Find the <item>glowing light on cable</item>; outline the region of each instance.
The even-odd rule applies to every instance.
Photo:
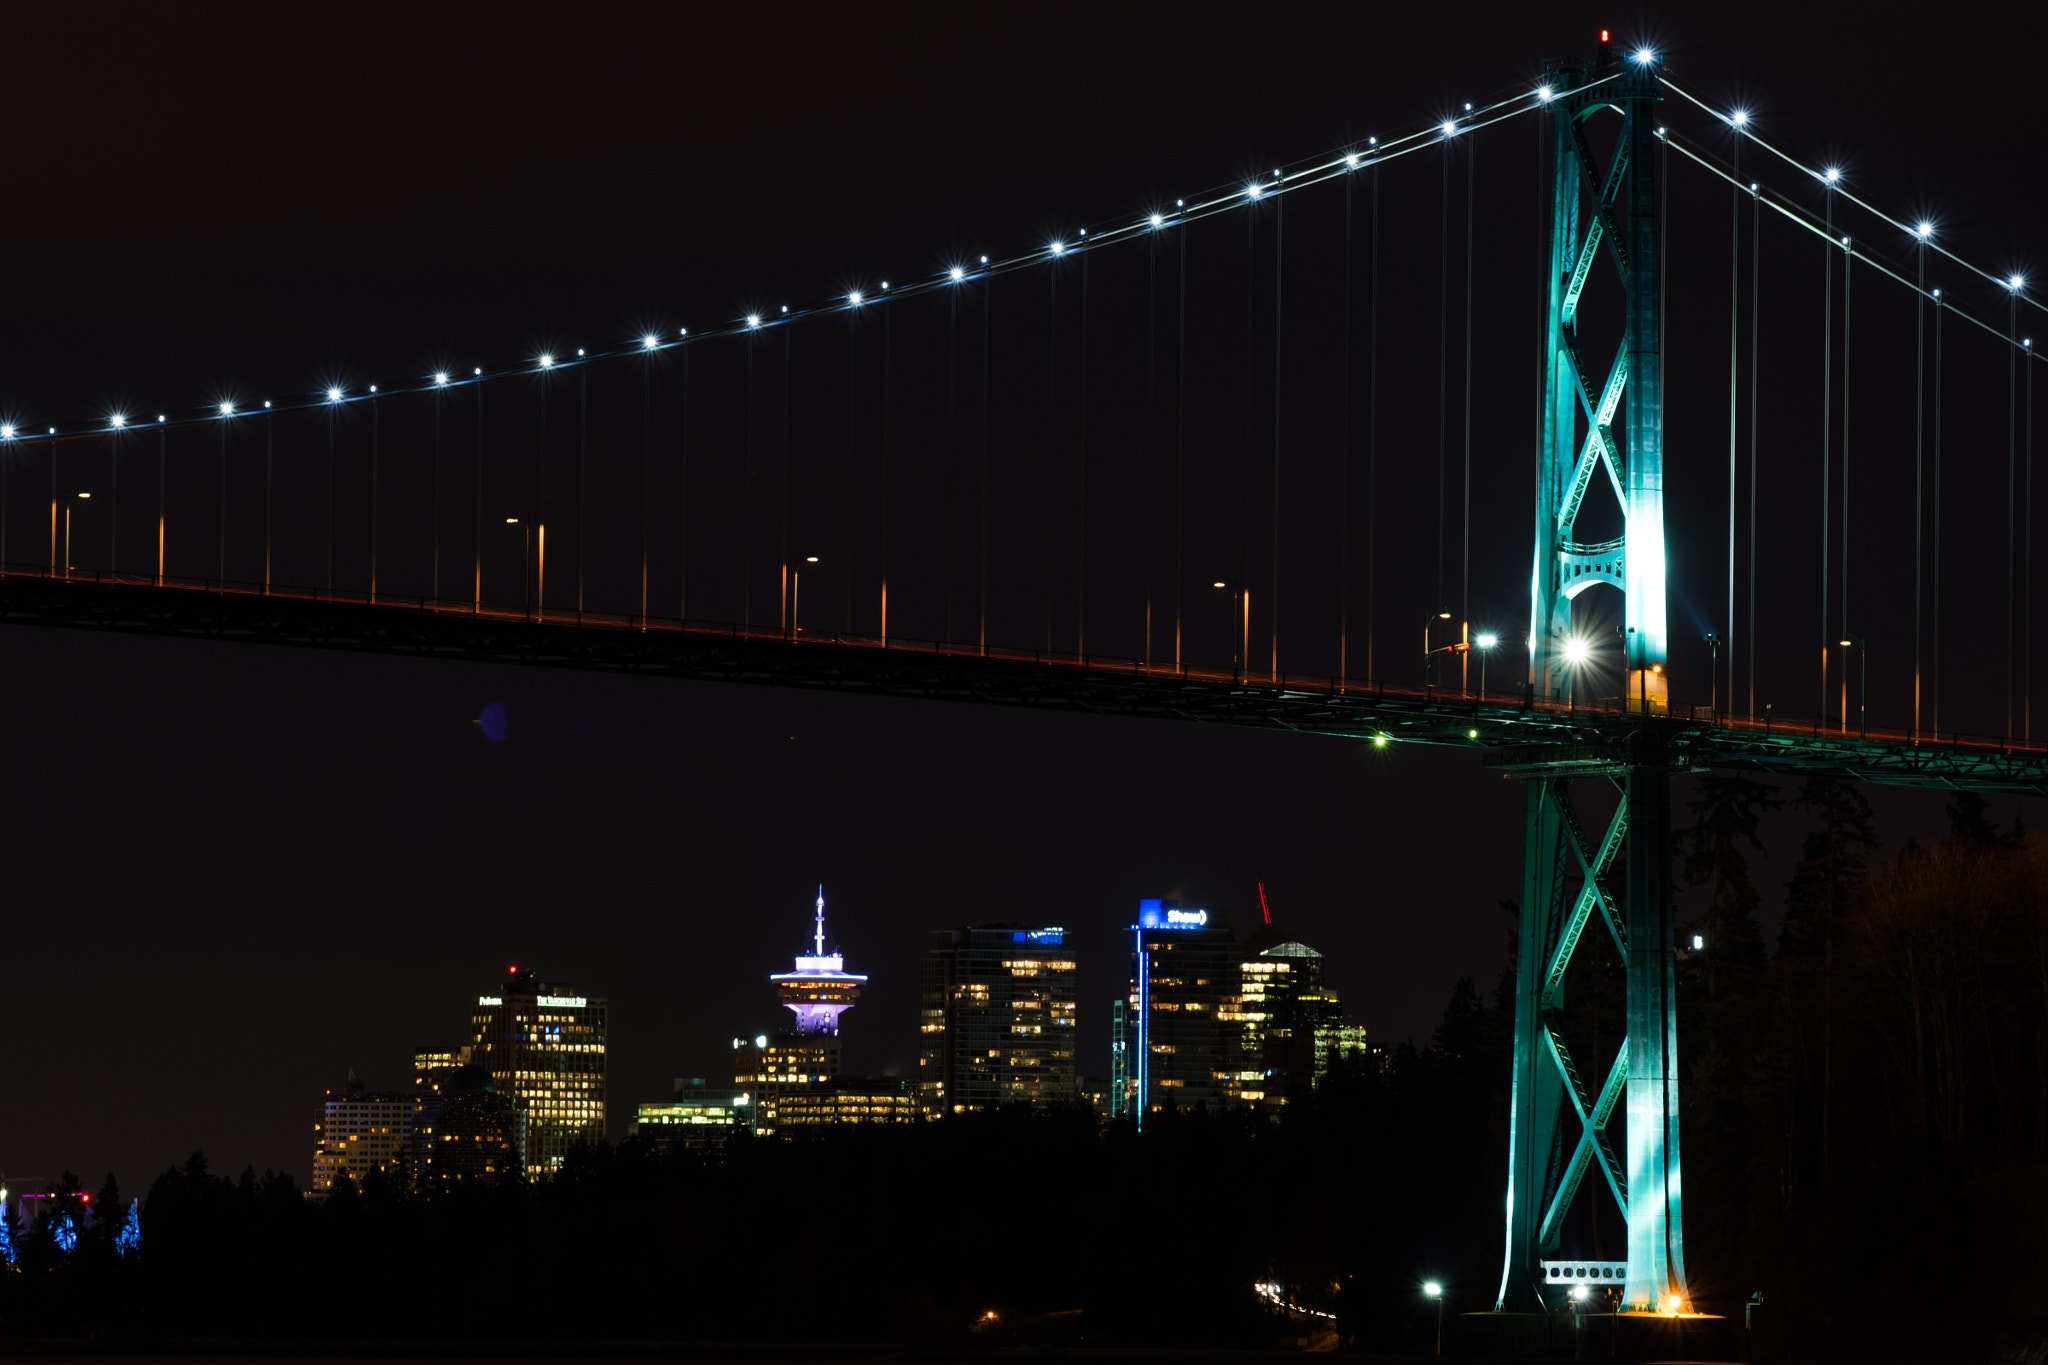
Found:
[[[852,291],[847,296],[849,304],[853,306],[859,306],[863,301],[863,295],[858,291]]]
[[[219,414],[224,417],[233,415],[235,410],[234,404],[229,401],[224,401],[219,404]]]
[[[110,422],[113,427],[118,428],[125,427],[126,423],[126,419],[124,415],[115,414],[111,417]]]
[[[1731,124],[1738,128],[1745,127],[1750,117],[1746,110],[1736,109],[1728,117]]]
[[[965,276],[965,271],[963,267],[953,266],[949,273],[951,279],[956,282],[964,280]]]
[[[1491,633],[1483,633],[1475,637],[1475,644],[1482,649],[1491,649],[1498,644],[1498,635]]]
[[[434,382],[436,386],[446,386],[449,382],[449,376],[447,372],[437,372],[434,377]]]
[[[1827,167],[1823,173],[1823,177],[1827,183],[1832,184],[1839,182],[1841,175],[1840,169],[1836,167]]]
[[[1066,248],[1064,243],[1059,241],[1055,241],[1049,244],[1049,250],[1051,254],[1057,256],[1063,254]]]
[[[339,402],[342,396],[342,391],[338,388],[330,388],[327,392],[327,397],[330,402]]]
[[[1441,126],[1441,130],[1444,135],[1449,136],[1454,135],[1457,130],[1454,121],[1446,120]]]
[[[1256,199],[1262,194],[1262,187],[1257,184],[1252,184],[1247,187],[1245,192],[1248,198]]]
[[[761,319],[759,315],[755,314],[749,314],[746,320],[748,328],[758,328],[761,323]]]
[[[2016,274],[2009,278],[2008,282],[2008,287],[2014,292],[2018,292],[2024,288],[2025,280],[2023,276]]]
[[[14,438],[16,429],[13,424],[0,424],[0,439],[5,439],[10,440]]]
[[[537,358],[539,366],[544,369],[552,368],[555,363],[554,357],[550,354],[544,354]]]
[[[1929,238],[1933,230],[1933,224],[1923,221],[1916,226],[1914,235],[1923,240]]]
[[[988,264],[990,258],[985,254],[979,256],[980,263],[984,265]]]
[[[658,344],[658,338],[653,334],[649,334],[644,336],[642,340],[643,348],[650,350],[657,348]]]
[[[1163,215],[1159,213],[1154,213],[1150,215],[1149,221],[1152,227],[1156,228],[1162,226],[1164,221]]]
[[[1358,153],[1349,153],[1346,157],[1346,164],[1350,166],[1358,165],[1359,157]]]
[[[1633,56],[1636,62],[1643,65],[1647,65],[1654,61],[1655,55],[1651,49],[1646,47],[1637,49]]]
[[[1543,86],[1538,89],[1536,93],[1540,101],[1547,102],[1553,98],[1553,92],[1550,86]]]

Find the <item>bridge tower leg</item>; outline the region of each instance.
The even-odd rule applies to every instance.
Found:
[[[1682,1253],[1669,804],[1671,771],[1654,718],[1668,712],[1657,208],[1658,80],[1653,63],[1622,70],[1555,68],[1546,76],[1555,131],[1529,647],[1532,698],[1594,702],[1583,681],[1599,661],[1598,643],[1572,635],[1571,602],[1601,582],[1624,592],[1623,699],[1618,714],[1589,727],[1611,732],[1573,760],[1572,778],[1605,778],[1620,788],[1618,808],[1598,844],[1590,840],[1571,803],[1571,780],[1540,767],[1526,774],[1525,857],[1516,1000],[1504,1267],[1496,1308],[1505,1312],[1558,1308],[1563,1285],[1547,1286],[1543,1261],[1561,1258],[1562,1222],[1585,1175],[1594,1168],[1628,1222],[1627,1260],[1596,1271],[1630,1309],[1654,1311],[1688,1299]],[[1576,945],[1597,916],[1627,967],[1627,1034],[1598,1091],[1589,1090],[1560,1032],[1564,978]],[[1596,268],[1605,259],[1620,290],[1626,335],[1600,376],[1580,346],[1579,308]],[[1610,491],[1623,516],[1624,535],[1595,544],[1577,541],[1574,524],[1595,485]],[[1589,134],[1589,119],[1618,108],[1623,120],[1604,170]],[[1606,1129],[1625,1092],[1626,1161],[1617,1158]],[[1617,899],[1607,877],[1627,846],[1626,899]]]

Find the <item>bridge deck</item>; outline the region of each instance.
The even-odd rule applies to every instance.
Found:
[[[211,581],[79,574],[64,579],[38,567],[0,566],[0,623],[566,668],[1235,725],[1349,738],[1473,748],[1505,775],[1617,772],[1648,750],[1679,769],[1740,769],[1774,775],[1827,774],[1891,785],[2048,795],[2048,744],[2021,745],[1984,737],[1843,731],[1818,722],[1790,727],[1770,719],[1637,717],[1617,708],[1345,680],[1319,675],[1248,676],[1125,659],[808,631],[792,636],[773,628],[611,614],[550,612],[536,620],[520,607]]]

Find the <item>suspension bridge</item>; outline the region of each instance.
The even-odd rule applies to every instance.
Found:
[[[1671,778],[1716,769],[1994,793],[2048,794],[2048,744],[2031,737],[2031,341],[2021,323],[2040,307],[2021,274],[1973,265],[1932,220],[1867,202],[1838,167],[1800,161],[1743,111],[1700,96],[1651,49],[1617,50],[1604,33],[1595,55],[1436,118],[999,253],[964,253],[806,305],[765,304],[710,326],[651,328],[620,343],[433,370],[398,386],[335,381],[311,392],[39,425],[18,411],[0,429],[0,622],[509,663],[1249,726],[1387,745],[1457,746],[1526,788],[1525,855],[1501,1310],[1533,1312],[1590,1283],[1644,1312],[1690,1307],[1683,1248],[1670,823]],[[1999,436],[2004,438],[2003,696],[1941,699],[1942,564],[1969,560],[1971,588],[1947,604],[1982,653]],[[1566,1046],[1563,983],[1586,931],[1608,935],[1627,968],[1628,1036],[1595,1073]],[[1913,606],[1871,721],[1861,585]],[[1480,148],[1534,185],[1526,235],[1481,232]],[[1686,330],[1687,382],[1671,367],[1670,282],[1716,294],[1726,261],[1726,314]],[[1601,1199],[1626,1230],[1625,1259],[1591,1257],[1568,1215]],[[1671,594],[1722,606],[1700,637],[1674,637]],[[1495,295],[1474,282],[1497,244],[1526,283]],[[1475,356],[1475,308],[1527,318]],[[1488,568],[1528,553],[1527,616],[1506,624],[1521,577]],[[1584,781],[1614,804],[1604,829],[1583,822]],[[1683,486],[1685,543],[1667,537],[1667,494]],[[1773,530],[1777,507],[1801,507],[1809,532]],[[1878,347],[1881,399],[1853,365]],[[1666,474],[1667,445],[1713,464]]]

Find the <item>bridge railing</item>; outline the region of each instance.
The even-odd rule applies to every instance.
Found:
[[[1407,685],[1330,675],[1206,668],[1115,655],[980,645],[972,643],[552,607],[534,603],[514,603],[222,579],[58,568],[47,564],[0,562],[0,579],[34,579],[71,586],[149,588],[230,599],[271,598],[288,602],[368,608],[378,611],[563,628],[651,633],[816,648],[871,650],[914,658],[981,659],[1080,672],[1112,681],[1117,678],[1238,688],[1271,699],[1307,702],[1319,697],[1415,704],[1446,718],[1463,712],[1474,723],[1506,710],[1563,721],[1624,718],[1637,712],[1629,697],[1535,698],[1519,687],[1507,692]],[[2048,755],[2048,741],[2032,742],[1982,735],[1855,726],[1820,715],[1793,721],[1768,711],[1762,716],[1739,716],[1697,706],[1690,711],[1691,723],[1720,731],[1821,743],[1831,739],[1988,754]]]

